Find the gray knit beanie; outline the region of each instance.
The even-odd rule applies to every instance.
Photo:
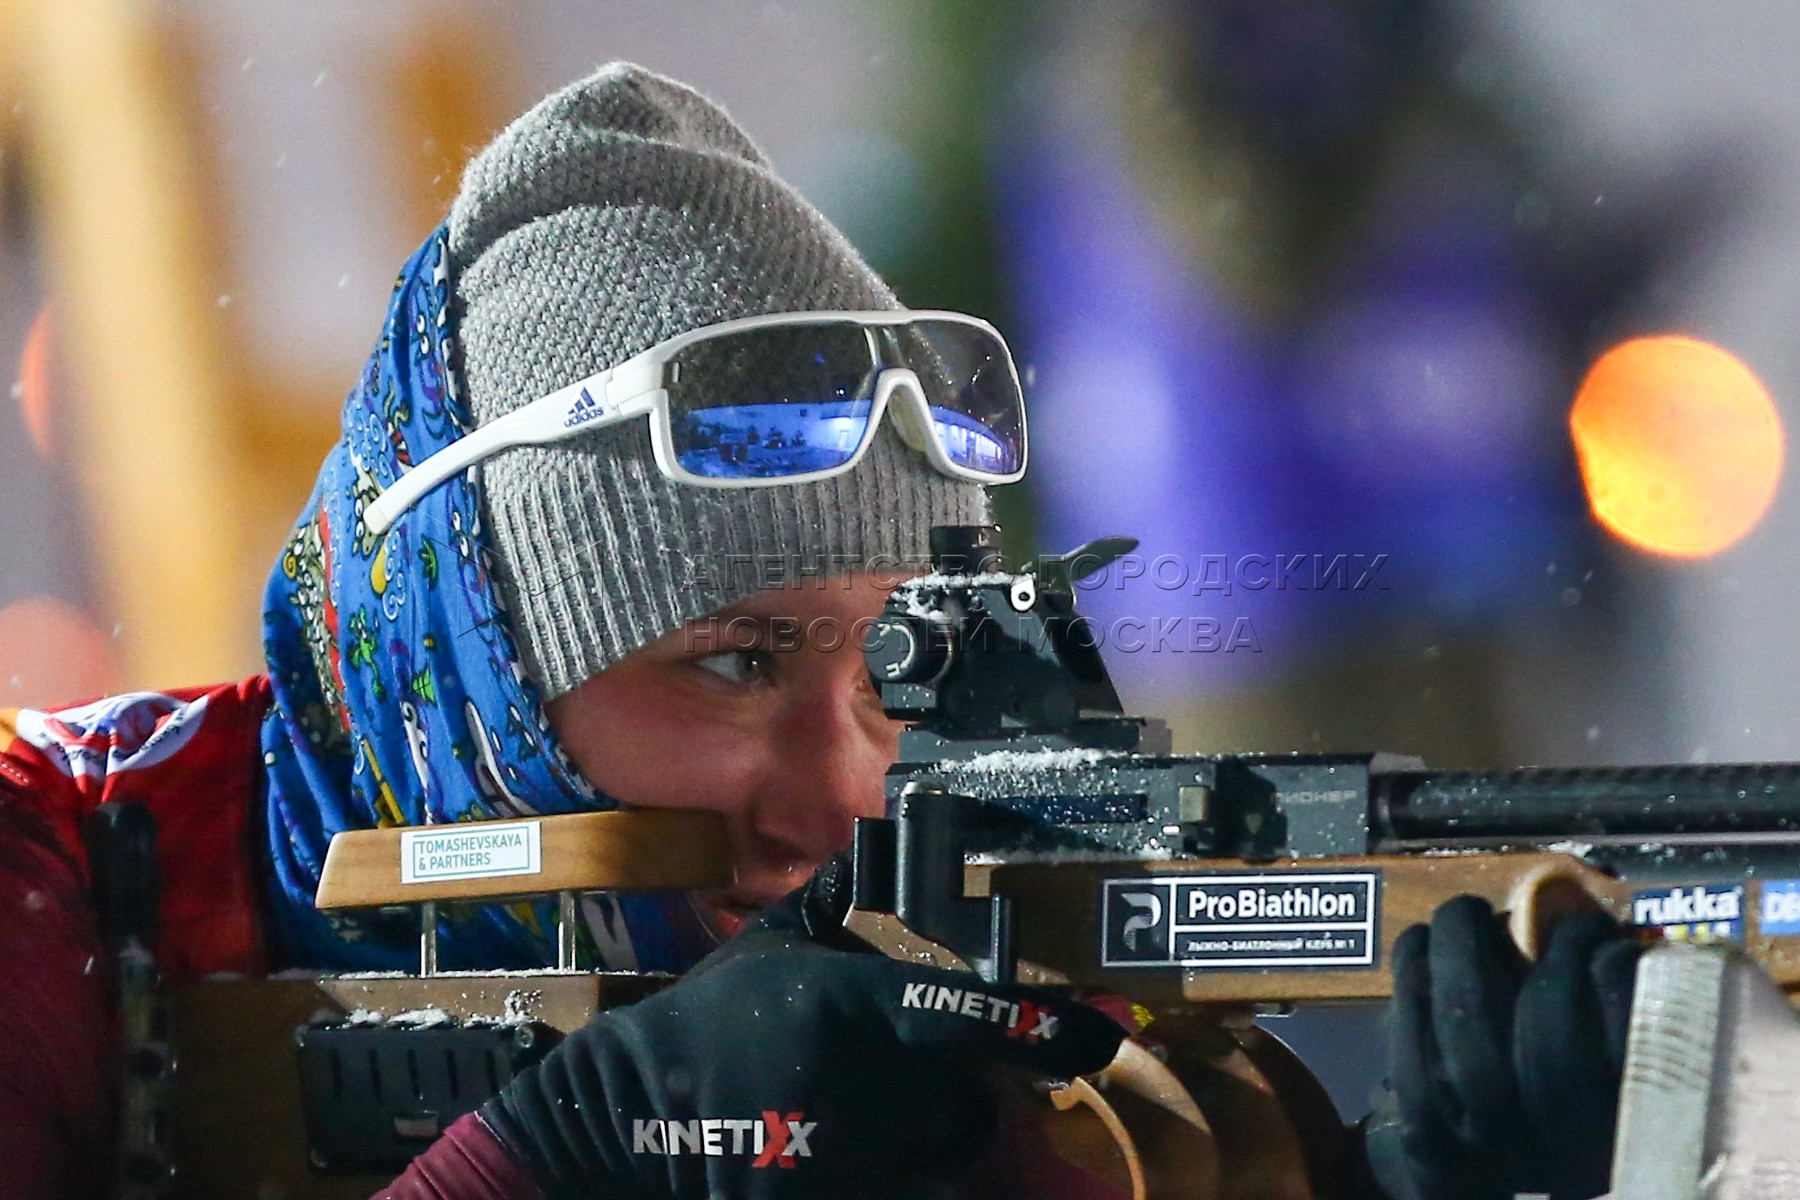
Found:
[[[469,164],[448,222],[463,368],[474,419],[483,424],[541,395],[618,363],[676,334],[722,320],[770,312],[901,307],[839,231],[773,173],[762,154],[720,108],[683,85],[628,64],[614,64],[550,96],[510,126]],[[857,469],[821,483],[733,490],[681,486],[666,479],[655,464],[646,420],[589,433],[555,448],[521,448],[493,457],[481,467],[482,490],[503,586],[529,668],[548,697],[559,696],[650,640],[792,574],[924,560],[930,525],[988,520],[985,490],[944,477],[896,436],[889,421]]]

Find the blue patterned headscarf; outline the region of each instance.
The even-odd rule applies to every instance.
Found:
[[[406,970],[418,964],[417,923],[410,917],[323,914],[312,905],[326,848],[337,831],[610,809],[618,804],[583,781],[552,735],[537,688],[524,670],[487,549],[477,487],[468,474],[435,489],[382,537],[372,535],[361,520],[365,506],[404,470],[464,435],[473,423],[457,382],[446,236],[440,228],[405,265],[396,283],[382,335],[343,410],[343,438],[330,454],[266,590],[263,637],[276,700],[262,727],[275,930],[285,965],[358,970]],[[685,896],[586,897],[582,938],[591,961],[612,969],[684,970],[711,946]],[[552,904],[448,909],[440,935],[440,964],[448,970],[540,967],[553,960]]]

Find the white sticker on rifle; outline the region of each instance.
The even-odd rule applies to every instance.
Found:
[[[1338,872],[1291,870],[1278,872],[1140,876],[1104,880],[1102,900],[1104,933],[1101,960],[1102,967],[1317,968],[1354,969],[1375,967],[1379,948],[1380,871]]]
[[[403,830],[401,840],[401,861],[402,883],[408,884],[540,873],[541,869],[540,826],[535,822],[499,823],[479,822],[458,825]]]
[[[1733,941],[1742,943],[1744,937],[1745,887],[1742,883],[1677,886],[1636,891],[1633,896],[1632,924],[1659,930],[1664,939],[1703,942]]]

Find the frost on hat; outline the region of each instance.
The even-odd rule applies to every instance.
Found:
[[[901,307],[842,234],[776,175],[755,145],[716,105],[683,85],[628,64],[614,64],[548,97],[502,132],[468,167],[449,219],[463,369],[474,417],[482,423],[687,330],[723,320],[770,312]],[[549,698],[565,693],[615,660],[685,622],[739,600],[791,567],[923,560],[932,524],[984,522],[988,513],[984,489],[941,476],[886,425],[857,469],[826,481],[737,491],[681,486],[664,478],[654,463],[646,421],[596,431],[557,447],[508,450],[481,467],[491,539],[527,663]]]

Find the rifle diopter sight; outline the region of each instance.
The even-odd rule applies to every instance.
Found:
[[[1142,726],[1142,721],[1125,718],[1088,623],[1074,612],[1074,582],[1102,569],[1137,545],[1134,538],[1104,538],[1084,546],[1070,555],[1041,558],[1018,575],[1005,571],[988,526],[939,526],[931,532],[933,572],[900,584],[865,641],[867,661],[889,715],[969,738],[1081,728],[1076,736],[1105,737],[1101,730],[1121,725]]]

